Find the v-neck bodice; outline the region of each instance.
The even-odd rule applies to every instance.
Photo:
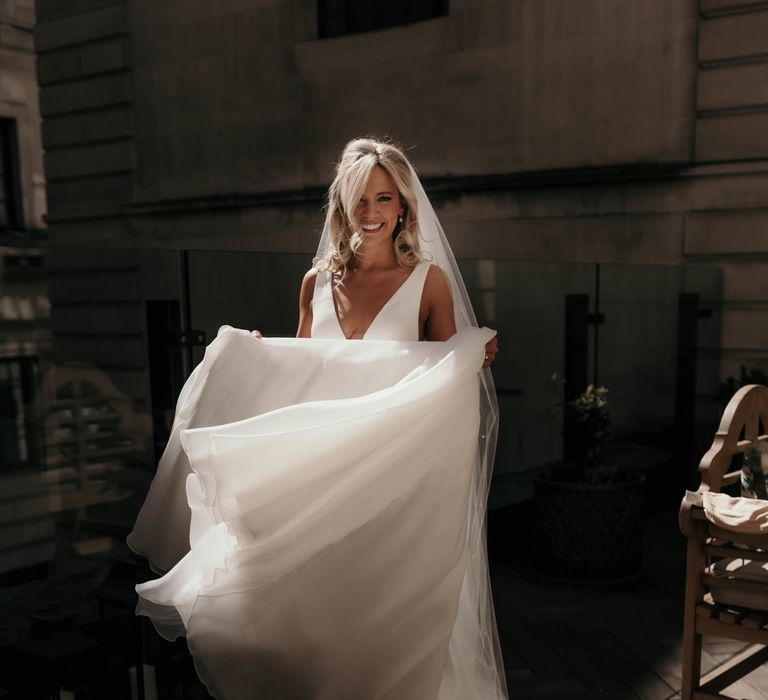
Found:
[[[406,279],[385,303],[373,320],[361,339],[410,341],[419,340],[419,308],[426,277],[430,264],[426,262],[422,262],[417,265]],[[312,304],[312,320],[311,337],[316,338],[346,339],[339,321],[334,300],[331,273],[326,271],[317,273]]]

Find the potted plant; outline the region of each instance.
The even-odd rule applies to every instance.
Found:
[[[621,468],[616,460],[606,457],[611,426],[611,416],[606,387],[591,385],[565,405],[563,431],[573,457],[551,465],[534,479],[534,507],[537,537],[535,552],[536,565],[540,573],[549,578],[587,583],[598,582],[619,582],[637,577],[641,573],[642,531],[644,512],[644,476],[636,470]]]

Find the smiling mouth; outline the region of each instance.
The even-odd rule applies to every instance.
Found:
[[[377,224],[362,224],[361,227],[363,231],[370,232],[374,232],[384,227],[384,222]]]

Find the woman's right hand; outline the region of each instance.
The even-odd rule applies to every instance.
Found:
[[[262,339],[263,337],[260,331],[256,330],[252,330],[251,333],[252,336],[258,339]]]

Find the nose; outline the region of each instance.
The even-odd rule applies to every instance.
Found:
[[[375,202],[362,201],[359,206],[359,214],[361,218],[366,218],[372,215],[375,211]]]

